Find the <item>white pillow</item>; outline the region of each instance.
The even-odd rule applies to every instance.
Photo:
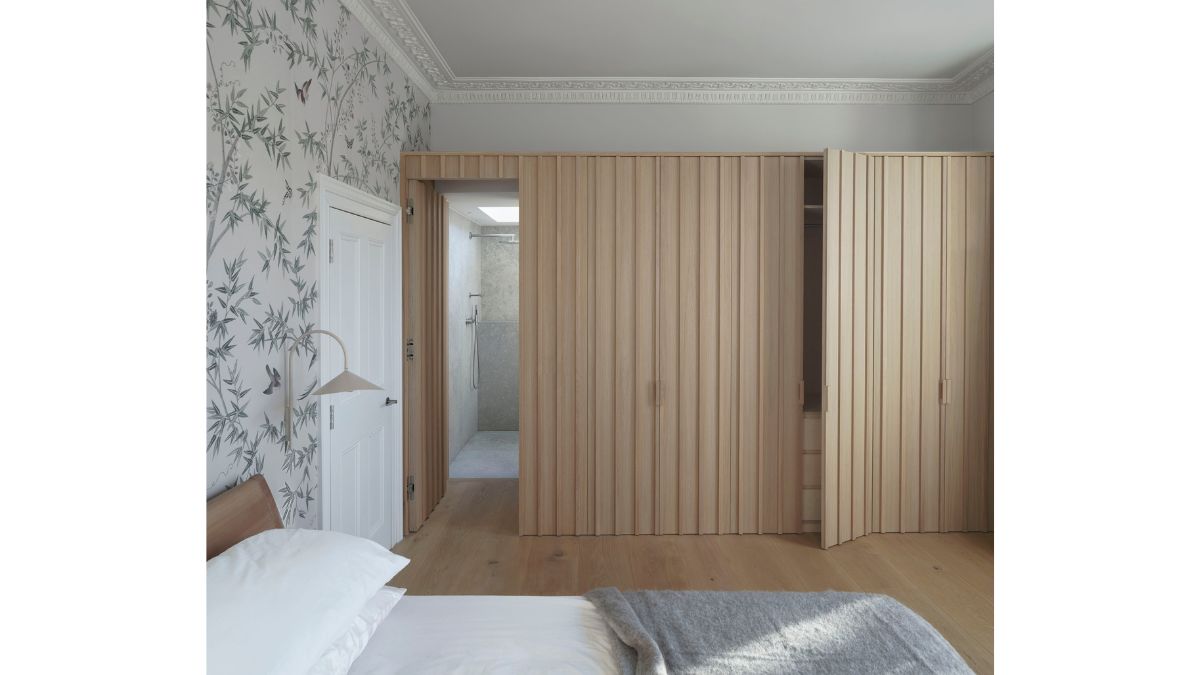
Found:
[[[410,561],[369,540],[331,531],[299,529],[271,529],[247,539],[207,562],[207,644],[208,672],[218,675],[306,674],[331,644],[345,632],[370,598]]]
[[[385,586],[372,597],[351,624],[347,631],[330,645],[314,666],[309,670],[309,675],[346,675],[355,659],[361,654],[373,634],[405,593],[406,589]]]

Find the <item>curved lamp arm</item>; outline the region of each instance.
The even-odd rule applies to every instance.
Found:
[[[350,391],[380,389],[380,387],[350,372],[348,366],[348,352],[342,339],[331,331],[320,329],[310,329],[295,338],[293,345],[287,349],[284,422],[287,447],[291,449],[292,435],[292,424],[291,420],[293,400],[292,383],[292,362],[293,356],[301,345],[306,337],[315,334],[321,334],[329,336],[337,342],[343,353],[343,369],[342,373],[320,387],[313,394],[320,395]]]

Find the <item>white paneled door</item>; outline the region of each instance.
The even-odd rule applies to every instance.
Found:
[[[329,464],[324,473],[328,482],[326,528],[369,538],[388,548],[394,544],[392,518],[395,498],[392,477],[397,470],[399,439],[396,401],[400,399],[393,345],[399,344],[393,333],[392,294],[397,293],[395,269],[398,259],[391,224],[331,206],[323,230],[328,250],[322,292],[327,327],[345,341],[351,371],[384,388],[325,396],[327,439],[323,460]],[[321,346],[323,377],[335,376],[342,368],[339,349],[331,339],[323,336]]]

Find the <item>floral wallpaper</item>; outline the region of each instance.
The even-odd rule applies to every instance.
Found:
[[[430,133],[430,104],[337,0],[207,0],[207,370],[207,492],[209,496],[259,473],[266,474],[287,526],[319,525],[318,401],[308,394],[318,386],[317,342],[306,339],[296,358],[292,445],[286,442],[283,426],[285,350],[317,321],[317,174],[324,174],[397,203],[400,152],[426,149]]]

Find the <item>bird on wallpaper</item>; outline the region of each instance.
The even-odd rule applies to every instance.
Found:
[[[269,395],[273,393],[275,389],[281,386],[281,377],[278,370],[268,365],[265,367],[268,377],[268,386],[262,393],[265,395]]]
[[[296,94],[302,104],[306,104],[310,85],[311,85],[312,79],[310,78],[302,85],[294,83]]]
[[[349,137],[350,136],[345,136],[344,139],[348,150],[349,149],[353,149],[354,139]]]

